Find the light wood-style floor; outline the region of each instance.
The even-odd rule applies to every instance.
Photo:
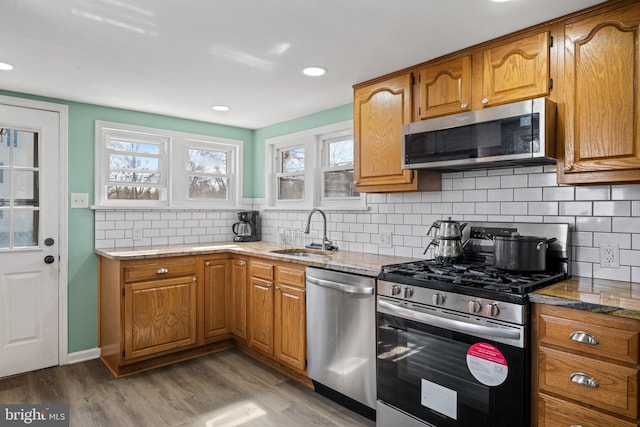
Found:
[[[99,360],[45,369],[0,380],[0,403],[70,404],[70,425],[81,427],[103,426],[107,427],[186,426],[220,427],[253,426],[301,427],[308,426],[375,426],[373,422],[292,381],[285,376],[235,350],[221,352],[116,380]]]

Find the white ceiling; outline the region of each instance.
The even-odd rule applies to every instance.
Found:
[[[0,0],[0,60],[14,65],[14,71],[0,71],[1,89],[255,129],[352,102],[352,85],[397,70],[596,4],[602,0],[514,0],[508,3],[496,3],[484,0]],[[312,78],[301,75],[301,69],[309,65],[320,65],[330,70],[324,77]],[[218,113],[210,109],[213,104],[229,104],[231,111]]]

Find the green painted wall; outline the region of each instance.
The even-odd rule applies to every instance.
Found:
[[[260,198],[265,197],[265,140],[271,138],[301,131],[330,124],[353,119],[353,104],[350,103],[342,106],[276,124],[266,127],[258,129],[254,131],[254,154],[253,156],[254,162],[253,166],[255,179],[253,187],[253,197]]]
[[[244,197],[252,197],[254,182],[258,181],[253,173],[253,130],[244,129],[152,114],[99,106],[0,90],[1,95],[31,99],[67,105],[69,109],[68,174],[68,192],[89,193],[90,204],[93,200],[94,186],[94,120],[109,121],[241,140],[245,142],[244,156],[243,191]],[[94,212],[89,209],[69,209],[68,286],[68,352],[74,352],[97,347],[97,258],[94,252]]]

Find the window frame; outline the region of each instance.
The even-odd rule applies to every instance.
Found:
[[[95,185],[94,208],[139,208],[143,209],[156,208],[237,208],[244,202],[242,198],[243,184],[242,179],[243,141],[146,127],[95,120]],[[109,181],[110,165],[106,137],[119,134],[137,135],[140,139],[149,138],[148,142],[156,143],[161,140],[166,144],[162,160],[158,163],[162,179],[164,174],[166,194],[164,200],[110,200],[106,198],[106,185]],[[213,151],[224,151],[228,153],[228,166],[231,184],[227,200],[213,199],[192,199],[188,197],[189,187],[187,164],[189,147]],[[165,173],[161,174],[163,166]]]
[[[349,120],[332,124],[271,138],[265,140],[265,174],[266,182],[265,187],[266,209],[275,209],[292,210],[309,209],[315,206],[338,210],[367,210],[365,192],[356,197],[328,199],[323,197],[323,172],[324,158],[328,159],[324,141],[332,137],[344,136],[349,134],[353,135],[353,121]],[[277,155],[280,150],[297,146],[305,146],[305,196],[302,200],[285,201],[277,199]]]
[[[320,152],[320,157],[321,163],[319,169],[319,179],[320,189],[319,193],[320,205],[325,207],[338,206],[338,207],[348,205],[365,206],[364,193],[360,193],[356,196],[334,197],[325,197],[325,181],[324,177],[326,172],[336,172],[350,170],[354,171],[355,153],[354,154],[354,161],[349,164],[333,167],[329,165],[330,160],[329,155],[330,152],[329,145],[333,142],[344,140],[349,136],[353,143],[353,128],[325,134],[319,136]]]

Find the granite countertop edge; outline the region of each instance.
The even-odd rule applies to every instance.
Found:
[[[272,252],[276,250],[289,250],[302,249],[292,246],[260,241],[262,242],[223,242],[187,245],[172,245],[117,248],[98,248],[94,250],[97,255],[114,260],[138,260],[156,258],[180,256],[205,255],[223,253],[230,253],[248,256],[254,256],[267,259],[304,265],[369,276],[377,276],[382,266],[392,264],[412,261],[417,258],[346,251],[339,250],[328,254],[322,258],[310,257],[304,257]]]
[[[557,306],[633,319],[640,320],[640,283],[584,277],[572,277],[568,279],[546,287],[529,294],[530,302]]]

